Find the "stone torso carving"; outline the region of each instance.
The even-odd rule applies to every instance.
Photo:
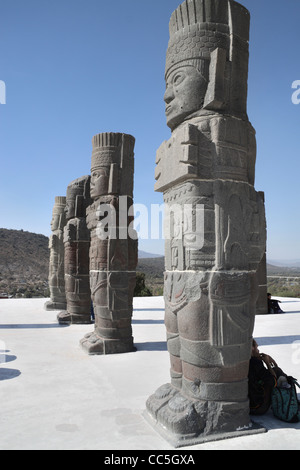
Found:
[[[157,152],[155,174],[156,180],[155,191],[164,191],[173,186],[189,179],[199,179],[203,180],[212,179],[222,179],[248,182],[254,185],[254,171],[256,155],[256,148],[255,131],[249,122],[219,113],[207,113],[207,115],[200,116],[182,124],[172,133],[172,137],[161,145]]]

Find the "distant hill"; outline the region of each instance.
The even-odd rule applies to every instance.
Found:
[[[268,276],[275,276],[273,275],[282,276],[287,276],[296,277],[300,276],[300,267],[296,266],[293,267],[289,266],[281,266],[269,264],[267,264],[267,272]]]
[[[5,292],[14,296],[49,296],[48,284],[49,258],[48,237],[43,235],[19,230],[2,229],[0,231],[0,293]],[[146,286],[151,289],[154,295],[162,295],[163,289],[164,256],[151,254],[140,250],[137,271],[145,273]],[[279,266],[268,264],[267,269],[268,276],[279,276],[300,277],[300,267],[294,266]],[[277,291],[279,289],[278,280],[276,280]],[[272,280],[272,290],[276,289]]]
[[[299,259],[291,260],[270,260],[272,259],[268,260],[268,263],[273,266],[282,267],[287,268],[285,267],[298,268],[300,269],[300,261]]]
[[[139,259],[154,258],[164,258],[164,255],[154,254],[150,253],[140,250],[138,250],[138,255]]]
[[[50,239],[43,235],[20,230],[13,230],[1,228],[0,231],[0,293],[7,293],[14,296],[48,296],[49,251],[48,244]],[[163,273],[164,257],[139,250],[139,262],[137,267],[137,271],[144,272],[146,276],[146,284],[150,286],[154,292],[157,285],[159,290],[163,283]]]
[[[23,294],[29,289],[33,289],[32,294],[38,294],[40,289],[42,293],[47,287],[49,268],[49,258],[48,237],[43,235],[19,230],[0,229],[0,291],[9,293],[14,295],[17,293]],[[41,288],[36,292],[35,291],[37,287]]]
[[[164,258],[163,256],[155,258],[139,258],[138,262],[137,271],[145,273],[145,283],[148,288],[152,291],[153,295],[163,295],[164,271]]]

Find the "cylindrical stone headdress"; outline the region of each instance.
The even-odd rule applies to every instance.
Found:
[[[87,176],[83,176],[74,180],[69,184],[67,188],[66,199],[75,199],[77,195],[78,196],[88,197],[89,193],[89,181],[90,177],[88,174]]]
[[[61,229],[63,228],[66,222],[65,214],[66,198],[67,197],[60,196],[56,196],[55,198],[55,202],[53,207],[52,214],[53,217],[57,217],[59,219],[58,223],[58,227]]]
[[[230,82],[227,87],[227,108],[239,113],[246,112],[246,101],[241,99],[241,95],[247,95],[248,59],[249,55],[248,50],[250,15],[247,9],[233,0],[185,0],[172,14],[169,26],[170,38],[168,46],[165,71],[166,77],[174,67],[187,64],[196,65],[204,60],[204,69],[210,66],[209,81],[216,80],[212,75],[218,75],[217,79],[226,80]],[[217,50],[222,51],[222,55],[215,54],[212,61],[212,54]]]
[[[91,171],[101,168],[106,168],[109,175],[108,193],[111,194],[127,195],[132,196],[133,190],[134,155],[135,138],[131,135],[119,133],[102,133],[94,136],[92,140],[93,147],[92,154]]]
[[[89,175],[83,176],[74,180],[68,185],[66,195],[66,205],[72,201],[73,201],[75,210],[75,217],[81,217],[85,216],[85,212],[86,208],[90,203],[90,177]]]
[[[53,215],[60,215],[64,210],[66,203],[66,197],[62,196],[56,196],[55,198],[55,202],[53,208]]]

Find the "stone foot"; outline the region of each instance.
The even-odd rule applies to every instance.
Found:
[[[180,391],[175,388],[169,383],[167,383],[158,388],[154,394],[149,397],[146,403],[146,407],[150,415],[156,420],[158,416],[158,412],[167,405],[170,399]]]
[[[66,307],[66,303],[60,302],[54,302],[50,300],[50,301],[45,302],[44,307],[44,309],[48,311],[49,310],[64,310]]]
[[[83,349],[90,355],[99,355],[114,354],[131,352],[135,351],[133,343],[133,338],[127,339],[106,339],[99,337],[95,332],[91,332],[84,336],[80,343]]]
[[[68,311],[64,310],[66,311],[62,311],[57,315],[57,319],[60,324],[89,324],[93,323],[93,322],[89,316],[85,315],[78,315],[70,314]]]
[[[194,438],[204,430],[206,423],[206,403],[196,402],[185,397],[176,389],[170,384],[166,384],[159,388],[148,400],[146,405],[148,412],[160,427],[166,431],[169,436],[168,440],[175,441]]]
[[[57,319],[60,324],[71,324],[71,315],[65,310],[60,312],[59,312],[57,316]]]
[[[159,388],[148,400],[146,405],[147,409],[146,418],[151,425],[169,442],[175,447],[190,445],[194,445],[211,440],[216,440],[261,432],[265,432],[265,429],[255,425],[250,421],[248,402],[242,403],[220,402],[195,400],[187,397],[177,390],[170,384],[166,384]]]

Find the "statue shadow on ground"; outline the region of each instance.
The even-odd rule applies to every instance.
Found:
[[[153,341],[155,342],[136,343],[134,345],[137,351],[137,352],[142,351],[167,351],[167,345],[166,341]]]
[[[300,314],[300,311],[298,310],[294,310],[296,311],[291,311],[283,312],[283,314]],[[280,312],[279,314],[281,314]],[[275,315],[277,315],[276,313]]]
[[[285,336],[265,337],[256,337],[255,339],[259,345],[260,346],[276,345],[283,344],[291,344],[295,342],[299,342],[300,340],[300,335],[288,335],[290,336]]]
[[[164,312],[164,308],[134,308],[134,311],[160,311]]]
[[[57,328],[62,328],[67,327],[70,325],[68,324],[50,323],[52,324],[8,324],[0,325],[0,329],[38,329]]]
[[[16,369],[12,369],[4,367],[0,367],[0,381],[12,379],[18,377],[21,373],[21,371]]]
[[[21,373],[20,371],[16,369],[12,369],[4,367],[7,363],[12,362],[18,358],[15,355],[7,354],[10,351],[6,349],[0,349],[0,367],[1,365],[0,369],[0,381],[11,379],[16,377],[20,375]]]
[[[136,320],[132,320],[132,324],[164,324],[164,320],[160,320],[144,319],[138,319]]]
[[[8,355],[5,353],[9,351],[6,351],[0,350],[0,364],[4,364],[16,360],[17,357],[14,355]]]

